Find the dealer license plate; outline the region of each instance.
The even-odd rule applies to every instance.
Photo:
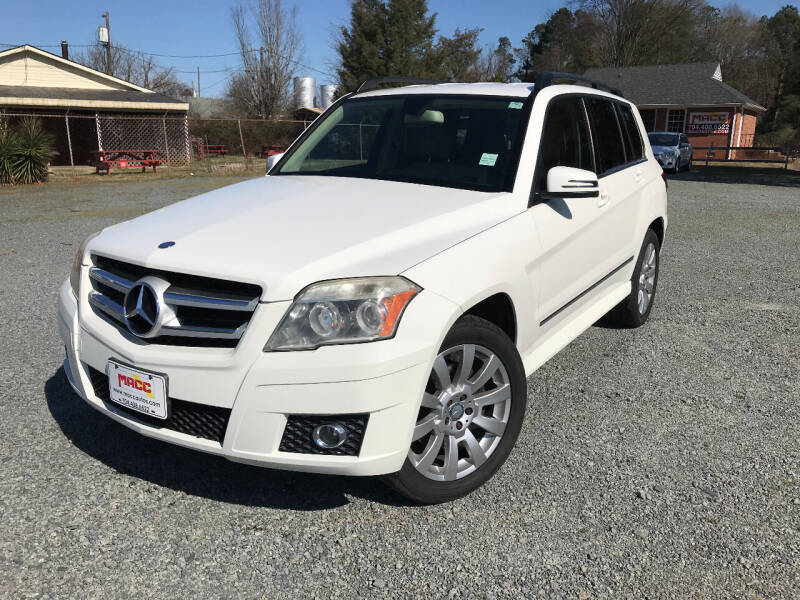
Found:
[[[135,411],[160,419],[168,419],[168,401],[166,380],[165,376],[131,368],[110,360],[107,365],[107,372],[109,379],[110,401]]]

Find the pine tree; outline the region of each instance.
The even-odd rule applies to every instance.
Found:
[[[352,90],[364,79],[391,75],[404,76],[431,77],[437,74],[436,62],[434,54],[435,14],[428,15],[427,0],[352,0],[350,26],[340,28],[340,38],[336,45],[340,58],[338,73],[342,93]]]

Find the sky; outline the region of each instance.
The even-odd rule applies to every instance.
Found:
[[[102,23],[101,14],[107,10],[110,14],[112,43],[116,41],[130,48],[167,56],[155,56],[156,63],[174,68],[179,79],[189,84],[197,79],[196,69],[200,67],[200,89],[203,96],[223,96],[229,72],[238,66],[238,56],[209,56],[235,53],[236,45],[229,10],[238,0],[182,0],[68,1],[62,0],[0,0],[0,49],[27,42],[60,55],[60,40],[67,39],[72,53],[86,51],[79,46],[95,43],[96,29]],[[500,36],[508,36],[516,47],[537,23],[545,21],[552,12],[565,4],[564,0],[428,0],[430,10],[437,13],[437,27],[441,35],[451,35],[456,28],[482,27],[481,45],[494,45]],[[331,45],[338,28],[348,22],[350,0],[296,0],[298,23],[303,39],[304,48],[295,75],[315,76],[318,84],[333,83],[336,57]],[[737,4],[757,15],[772,15],[783,5],[796,3],[785,0],[742,0]],[[712,2],[716,6],[724,6],[727,2]]]

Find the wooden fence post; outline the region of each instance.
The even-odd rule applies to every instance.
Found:
[[[238,131],[239,131],[240,141],[243,153],[244,159],[245,170],[249,170],[249,163],[247,155],[244,141],[241,127],[241,123],[240,119],[237,119]]]

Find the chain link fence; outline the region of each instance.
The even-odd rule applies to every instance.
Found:
[[[310,123],[310,121],[225,118],[198,118],[175,114],[147,115],[52,111],[22,112],[0,110],[0,129],[26,118],[38,118],[54,139],[51,167],[70,167],[73,173],[91,172],[99,159],[98,150],[108,153],[127,152],[133,157],[138,153],[152,155],[159,163],[159,168],[165,168],[217,171],[232,171],[263,168],[258,159],[264,159],[269,151],[287,147]],[[124,160],[122,166],[117,162],[114,169],[137,166],[135,161]]]

